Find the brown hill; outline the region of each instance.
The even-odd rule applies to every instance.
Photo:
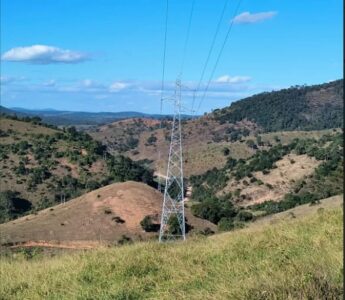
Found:
[[[240,142],[242,136],[247,136],[251,133],[255,133],[259,130],[253,123],[245,121],[238,122],[235,124],[220,124],[220,122],[214,120],[209,116],[204,116],[195,120],[183,121],[183,126],[182,130],[185,159],[185,175],[198,174],[202,173],[214,167],[222,167],[226,161],[222,151],[224,147],[228,147],[235,158],[245,158],[255,153],[244,144]],[[169,149],[171,121],[164,121],[160,130],[158,120],[143,119],[143,118],[116,122],[96,129],[92,129],[89,133],[94,139],[99,141],[106,145],[108,151],[114,154],[119,153],[123,154],[134,160],[148,160],[153,168],[159,173],[165,174],[165,167]],[[157,161],[159,148],[161,152],[161,161]]]
[[[84,132],[79,132],[73,127],[61,129],[49,127],[33,117],[20,119],[13,117],[0,115],[1,126],[0,133],[0,173],[1,183],[0,200],[2,207],[0,211],[0,224],[23,215],[30,211],[37,211],[57,204],[64,200],[70,200],[97,188],[101,187],[113,182],[124,182],[130,180],[143,182],[152,184],[152,172],[141,165],[121,156],[113,156],[106,152],[103,145]]]
[[[332,130],[306,131],[288,131],[269,133],[261,133],[260,136],[264,145],[254,149],[245,143],[249,140],[257,141],[256,133],[260,131],[254,124],[244,121],[238,122],[236,125],[232,124],[221,124],[207,116],[201,118],[184,122],[183,129],[184,173],[186,177],[201,174],[215,167],[220,168],[224,167],[227,160],[228,156],[224,154],[224,149],[228,149],[231,157],[238,159],[242,158],[245,159],[251,156],[258,150],[266,149],[268,144],[274,145],[278,141],[284,144],[290,142],[295,138],[305,138],[306,136],[318,139],[325,134],[332,132]],[[163,129],[157,128],[157,124],[152,127],[146,127],[150,120],[144,119],[133,119],[105,125],[89,133],[96,140],[100,141],[106,145],[108,150],[114,154],[119,153],[127,156],[136,161],[147,160],[152,168],[158,173],[165,174],[169,148],[169,128],[170,123],[166,123]],[[153,136],[157,139],[148,144],[148,139]],[[161,160],[158,162],[158,148],[161,152]],[[131,145],[131,141],[136,141],[132,144]]]
[[[142,183],[129,181],[129,182],[112,184],[93,191],[63,204],[58,205],[4,224],[0,224],[1,238],[1,244],[27,243],[29,245],[36,245],[66,247],[80,247],[78,246],[88,247],[101,242],[114,243],[120,240],[124,235],[134,240],[149,239],[157,234],[144,232],[140,225],[140,221],[147,215],[155,216],[159,224],[162,201],[162,195],[156,190]],[[216,226],[208,221],[193,217],[187,208],[186,215],[188,223],[194,227],[194,231],[202,230],[208,227],[216,232]]]
[[[277,91],[263,93],[235,102],[231,106],[215,110],[211,113],[196,119],[184,120],[182,128],[185,164],[184,176],[201,174],[215,167],[220,168],[224,166],[227,159],[224,155],[224,148],[228,148],[232,157],[237,159],[242,158],[246,159],[255,153],[255,149],[246,146],[245,142],[249,139],[256,140],[256,135],[260,133],[263,139],[268,136],[268,142],[273,144],[275,135],[283,141],[285,136],[304,137],[312,132],[334,128],[340,128],[343,124],[343,79],[328,83],[311,86],[297,86]],[[122,153],[134,160],[148,160],[157,173],[164,174],[168,152],[171,121],[164,121],[160,130],[159,121],[142,118],[137,118],[117,122],[97,128],[93,128],[90,133],[93,137],[106,145],[108,150],[113,153]],[[161,152],[161,161],[158,161],[158,148]]]

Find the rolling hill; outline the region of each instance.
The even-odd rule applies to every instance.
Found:
[[[119,155],[113,156],[106,152],[102,144],[94,140],[87,134],[79,132],[72,128],[62,130],[42,124],[37,118],[30,118],[26,117],[22,119],[2,116],[0,120],[1,127],[0,134],[0,154],[1,160],[0,165],[1,171],[0,218],[1,222],[17,217],[30,211],[36,211],[76,197],[82,194],[113,182],[121,182],[129,180],[141,181],[153,185],[152,172],[140,164],[134,162],[128,158]]]
[[[192,186],[192,211],[195,215],[209,220],[219,226],[230,229],[234,227],[239,220],[243,221],[250,220],[259,215],[277,213],[305,203],[316,203],[321,199],[343,193],[343,134],[334,132],[317,139],[310,138],[304,139],[295,139],[291,142],[284,145],[280,143],[263,150],[259,150],[252,156],[246,159],[235,159],[229,155],[227,162],[223,168],[215,168],[200,175],[190,177],[190,182]],[[229,203],[233,205],[229,210]]]
[[[160,217],[162,205],[162,194],[145,184],[129,181],[124,183],[116,183],[94,190],[68,202],[51,207],[4,224],[0,224],[1,238],[1,244],[25,245],[36,246],[42,245],[46,247],[69,247],[73,245],[87,248],[97,245],[114,244],[124,239],[141,240],[156,236],[156,232],[145,232],[139,223],[148,215],[154,219],[159,230]],[[210,222],[194,217],[187,209],[186,214],[187,222],[192,227],[191,232],[203,231],[206,227],[216,232],[216,226]]]
[[[292,87],[288,89],[255,95],[246,99],[236,101],[230,106],[213,112],[196,119],[183,121],[183,141],[185,157],[185,172],[186,176],[201,174],[214,167],[220,168],[224,166],[227,158],[223,155],[225,147],[229,149],[232,156],[237,159],[242,158],[247,158],[255,153],[257,149],[247,147],[245,143],[249,140],[256,140],[258,135],[269,143],[274,144],[276,139],[287,142],[293,138],[309,136],[319,137],[333,128],[343,128],[343,79],[328,83],[312,86]],[[158,173],[165,174],[165,162],[168,155],[170,120],[163,121],[161,130],[157,121],[145,118],[134,118],[90,129],[89,134],[106,145],[109,152],[123,154],[134,160],[147,160]],[[158,162],[158,148],[162,154],[162,159]],[[255,145],[262,148],[259,143]]]
[[[254,123],[266,132],[293,130],[318,130],[332,128],[343,127],[343,79],[319,85],[307,86],[298,86],[278,91],[261,93],[239,101],[235,102],[230,106],[213,112],[213,118],[221,122],[234,123],[246,119]]]

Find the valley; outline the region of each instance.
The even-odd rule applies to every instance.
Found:
[[[148,1],[1,0],[0,107],[0,300],[301,300],[339,300],[344,298],[344,139],[343,18],[342,1],[263,1],[222,0]]]
[[[39,117],[18,116],[2,113],[0,137],[1,174],[0,213],[0,257],[4,272],[18,284],[8,282],[0,290],[0,295],[11,295],[12,299],[37,298],[38,293],[54,298],[73,298],[76,294],[68,294],[54,285],[65,286],[56,275],[63,269],[69,271],[62,278],[73,283],[79,296],[94,298],[96,294],[103,298],[136,299],[144,295],[161,299],[198,299],[201,293],[211,299],[215,291],[221,300],[234,295],[249,299],[258,299],[263,291],[254,283],[259,281],[266,286],[266,296],[293,297],[302,298],[306,295],[319,298],[323,295],[336,299],[342,292],[339,286],[337,267],[332,271],[324,267],[339,265],[343,189],[343,124],[339,121],[340,93],[337,82],[314,87],[293,87],[289,90],[259,95],[236,102],[228,107],[194,119],[183,119],[182,139],[184,154],[184,204],[187,242],[163,245],[157,244],[161,218],[163,194],[156,189],[160,180],[164,189],[171,120],[142,117],[129,118],[106,124],[77,129],[72,126],[58,127],[44,123]],[[147,282],[167,276],[168,269],[178,271],[188,286],[182,285],[179,295],[176,289],[161,290],[153,286],[147,289]],[[285,290],[281,288],[279,279],[288,272],[297,273],[294,264],[300,264],[298,275],[319,274],[314,270],[322,270],[326,277],[315,277],[303,283],[294,281],[295,276],[289,276]],[[280,99],[292,95],[296,105],[301,108],[303,102],[311,105],[301,114],[290,110]],[[258,101],[271,101],[279,117],[264,117]],[[42,263],[52,285],[40,287],[37,283],[42,272]],[[31,268],[30,276],[24,279],[9,266]],[[169,232],[173,234],[179,231],[178,219],[169,219]],[[231,274],[231,291],[225,288],[222,278]],[[314,121],[304,123],[300,118],[308,116],[310,109],[318,111],[312,113]],[[213,289],[197,280],[215,281]],[[166,282],[179,284],[174,275],[170,275]],[[325,262],[321,259],[326,248],[330,255]],[[266,282],[267,274],[273,274],[277,280]],[[224,261],[236,262],[237,272]],[[116,285],[109,285],[109,276],[115,276]],[[259,105],[254,114],[247,105]],[[260,271],[252,272],[250,265],[260,266]],[[97,288],[100,281],[106,288],[103,292]],[[325,229],[338,239],[323,235]],[[281,251],[292,253],[287,260]],[[244,118],[238,118],[243,109],[246,113]],[[246,280],[240,274],[252,274]],[[106,262],[103,257],[116,257]],[[159,267],[154,264],[157,259],[161,262]],[[181,263],[187,264],[188,268],[181,268]],[[289,261],[282,269],[282,261]],[[75,266],[75,262],[82,264],[82,268]],[[320,279],[327,289],[320,287]],[[297,291],[292,288],[297,285],[301,286]]]
[[[1,191],[2,222],[12,221],[1,226],[4,232],[1,244],[40,241],[56,241],[60,243],[75,241],[101,241],[116,243],[125,237],[131,240],[149,239],[155,237],[159,226],[162,201],[162,195],[145,185],[128,183],[136,192],[117,197],[118,189],[122,190],[120,182],[139,181],[156,188],[158,179],[164,184],[171,123],[169,119],[129,118],[83,131],[77,131],[73,126],[61,128],[43,123],[40,118],[20,117],[4,114],[1,119],[1,157],[2,181],[6,188]],[[306,203],[313,203],[325,198],[342,193],[343,176],[341,171],[343,142],[338,115],[342,90],[338,88],[342,81],[337,81],[327,84],[309,87],[292,87],[286,90],[262,94],[236,102],[229,107],[205,115],[199,118],[183,120],[184,171],[187,196],[185,204],[187,221],[192,232],[211,232],[240,228],[257,219]],[[328,116],[333,116],[325,126],[310,128],[302,122],[299,130],[284,121],[292,112],[285,106],[282,117],[271,119],[269,127],[260,108],[251,114],[246,103],[256,106],[259,101],[270,101],[278,113],[286,104],[282,101],[286,97],[294,97],[294,105],[306,105],[304,117],[309,110],[318,110],[319,123]],[[145,216],[149,216],[155,230],[147,233],[140,225]],[[247,109],[248,113],[243,119],[232,120],[233,111]],[[122,202],[128,205],[132,202],[134,206],[122,210]],[[140,204],[141,195],[150,202]],[[301,115],[292,114],[293,121]],[[110,200],[103,195],[103,189],[108,196]],[[112,218],[123,220],[117,223]],[[101,206],[97,212],[96,204]]]

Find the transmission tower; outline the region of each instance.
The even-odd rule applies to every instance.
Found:
[[[173,99],[174,105],[174,112],[171,133],[171,137],[167,173],[164,194],[163,206],[161,218],[161,225],[160,229],[159,242],[161,242],[180,239],[185,240],[185,227],[184,204],[183,166],[183,158],[181,136],[181,82],[179,78],[176,82],[176,86]]]

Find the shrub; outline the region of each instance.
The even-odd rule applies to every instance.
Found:
[[[179,218],[175,215],[171,215],[168,221],[169,231],[170,234],[179,234],[183,233],[181,231],[180,225],[178,219]]]
[[[154,223],[153,224],[152,217],[148,215],[143,218],[143,219],[140,223],[141,226],[145,232],[155,232],[159,230],[159,225]]]
[[[204,228],[204,229],[199,231],[200,234],[207,236],[214,234],[214,231],[208,227]]]
[[[112,210],[109,208],[105,208],[104,211],[105,214],[112,214]]]
[[[5,222],[10,220],[16,217],[23,215],[27,212],[32,208],[32,204],[28,200],[21,198],[19,193],[13,191],[8,190],[0,192],[0,223]]]
[[[218,229],[221,231],[228,231],[234,229],[234,223],[232,219],[224,218],[223,218],[219,221],[218,225]]]
[[[230,153],[230,149],[226,147],[222,149],[222,152],[224,156],[228,156]]]
[[[152,145],[156,143],[157,139],[154,135],[151,135],[147,140],[147,144],[150,145]]]
[[[235,217],[237,212],[233,205],[230,201],[223,201],[215,197],[213,197],[201,203],[195,204],[191,207],[193,215],[206,219],[213,223],[217,224],[223,217],[230,218]]]
[[[133,242],[131,238],[125,235],[122,235],[120,239],[118,240],[118,244],[121,245],[129,244]]]
[[[124,221],[121,217],[117,216],[115,216],[111,219],[117,223],[121,224],[125,223],[125,219]]]
[[[271,191],[273,188],[273,186],[271,184],[267,183],[265,184]]]
[[[246,222],[252,220],[254,217],[252,213],[248,211],[240,211],[237,216],[236,218],[240,221]]]

